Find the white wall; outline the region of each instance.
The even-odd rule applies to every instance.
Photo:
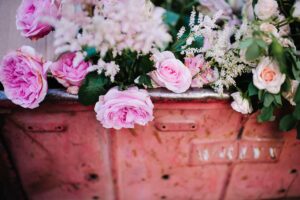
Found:
[[[0,0],[0,61],[4,55],[8,52],[17,48],[23,45],[29,45],[33,47],[47,59],[51,59],[53,54],[51,38],[53,37],[50,33],[46,38],[38,40],[39,41],[34,42],[28,39],[22,37],[16,29],[15,20],[16,11],[21,1],[22,0]]]

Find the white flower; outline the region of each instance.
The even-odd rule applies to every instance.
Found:
[[[294,10],[292,15],[293,17],[298,19],[299,21],[300,19],[300,0],[297,0],[294,5],[293,8]]]
[[[273,94],[276,94],[280,92],[281,85],[285,82],[286,75],[281,73],[277,62],[267,57],[263,57],[265,58],[262,58],[257,68],[252,70],[253,74],[253,78],[254,84],[258,89],[265,90]]]
[[[231,95],[234,101],[231,104],[231,106],[234,110],[243,114],[249,114],[253,112],[253,110],[252,106],[249,101],[248,99],[243,98],[240,92],[236,92]]]
[[[266,20],[274,16],[278,15],[279,11],[278,10],[278,3],[274,0],[258,0],[257,4],[255,6],[254,10],[257,17],[262,20]]]

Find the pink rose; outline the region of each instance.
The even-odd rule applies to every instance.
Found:
[[[21,31],[22,36],[32,39],[38,39],[43,37],[53,30],[53,27],[49,24],[43,22],[42,17],[48,17],[57,19],[60,18],[60,1],[56,0],[23,0],[17,11],[16,19],[16,23],[17,29]]]
[[[189,70],[180,60],[176,59],[173,53],[168,51],[166,51],[161,53],[157,53],[153,55],[153,58],[155,62],[156,70],[150,73],[151,78],[152,78],[155,83],[162,87],[165,87],[170,90],[176,93],[182,93],[188,90],[191,85],[192,80],[192,76],[190,71]]]
[[[43,61],[41,56],[37,55],[34,49],[28,46],[24,46],[16,51],[8,54],[4,57],[2,62],[0,66],[0,80],[3,84],[6,96],[14,103],[23,107],[32,109],[38,107],[40,102],[44,100],[48,89],[46,72],[50,63],[46,63]]]
[[[134,128],[134,124],[144,125],[153,120],[153,105],[149,95],[146,90],[139,89],[136,87],[132,87],[124,91],[119,91],[116,86],[108,91],[108,93],[104,96],[100,96],[99,101],[95,107],[95,111],[97,114],[97,118],[102,124],[106,128],[112,128],[116,129],[127,128]]]
[[[193,78],[191,86],[193,88],[201,88],[206,85],[210,84],[216,81],[219,77],[219,73],[217,69],[214,69],[208,68],[202,71]]]
[[[198,74],[201,70],[203,70],[205,65],[205,61],[203,57],[204,56],[199,55],[195,57],[189,57],[185,58],[185,65],[190,71],[193,77]]]
[[[205,60],[202,55],[198,55],[194,57],[185,58],[185,64],[188,68],[190,71],[193,77],[192,84],[191,82],[191,87],[196,88],[201,88],[205,85],[209,84],[217,80],[219,76],[217,70],[213,70],[205,61]]]
[[[69,93],[76,94],[78,91],[78,89],[88,72],[88,68],[92,65],[88,62],[85,62],[83,57],[81,54],[71,53],[68,53],[64,54],[59,58],[57,62],[53,63],[50,67],[50,69],[53,75],[58,81],[60,83],[65,87],[68,88]]]

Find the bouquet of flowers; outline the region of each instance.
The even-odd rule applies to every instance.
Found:
[[[190,1],[180,0],[169,1],[129,0],[23,0],[17,12],[17,28],[23,36],[35,40],[44,37],[54,29],[54,45],[57,58],[54,62],[46,61],[33,48],[25,46],[6,55],[0,65],[0,79],[7,97],[15,103],[25,108],[36,108],[45,98],[48,88],[47,78],[53,77],[72,94],[78,94],[79,100],[83,105],[95,105],[96,116],[105,128],[134,128],[135,124],[145,125],[153,119],[153,104],[147,91],[148,88],[164,87],[175,93],[184,93],[190,88],[210,87],[221,95],[225,92],[230,92],[233,98],[232,107],[237,111],[247,115],[260,109],[258,121],[262,122],[275,120],[276,110],[288,111],[280,121],[280,129],[286,131],[296,127],[300,131],[300,91],[298,87],[300,79],[300,62],[296,52],[298,44],[292,40],[298,38],[300,11],[300,1],[272,0],[257,0],[246,2],[217,0],[213,1],[201,0]],[[293,107],[291,112],[283,109],[288,107],[288,103]]]

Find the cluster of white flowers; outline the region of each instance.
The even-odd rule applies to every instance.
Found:
[[[114,62],[106,63],[101,59],[111,50],[114,56],[121,55],[123,50],[128,49],[143,54],[147,54],[155,50],[164,50],[172,39],[171,35],[168,32],[168,27],[163,21],[163,15],[165,10],[159,7],[155,7],[150,1],[146,0],[82,0],[62,0],[63,9],[62,18],[56,21],[48,19],[55,28],[54,39],[55,54],[59,55],[66,52],[84,52],[85,47],[93,47],[100,55],[100,59],[97,65],[91,67],[90,71],[104,72],[109,77],[113,83],[115,78],[120,69]]]
[[[181,54],[186,55],[188,56],[205,52],[212,47],[213,43],[217,39],[218,35],[217,36],[218,31],[217,30],[219,27],[216,23],[218,19],[222,16],[223,11],[220,11],[215,14],[214,17],[205,16],[201,13],[198,14],[197,19],[198,19],[196,23],[196,18],[196,13],[197,12],[193,11],[190,18],[190,22],[189,24],[190,28],[190,32],[186,40],[186,44],[180,48],[182,48]],[[200,38],[201,37],[205,38],[204,39],[204,46],[201,48],[195,48],[191,47],[192,43],[198,38]],[[179,40],[186,33],[186,29],[182,28],[179,32],[178,35]]]
[[[172,39],[168,32],[167,27],[163,21],[163,15],[165,11],[162,8],[154,7],[152,3],[146,0],[100,1],[89,1],[89,3],[93,5],[92,13],[88,13],[87,9],[81,5],[80,9],[74,0],[68,0],[67,2],[75,7],[72,12],[77,16],[73,18],[69,16],[56,23],[56,30],[55,43],[57,48],[56,52],[59,53],[63,51],[72,50],[70,51],[78,50],[79,47],[88,46],[94,47],[100,52],[102,57],[106,54],[108,50],[112,50],[116,56],[116,54],[121,54],[122,50],[129,49],[145,54],[149,53],[153,48],[164,49],[171,40]],[[81,19],[77,18],[80,13]]]
[[[209,62],[211,67],[219,69],[219,74],[218,79],[214,82],[213,86],[216,92],[222,94],[224,91],[224,89],[236,84],[235,79],[242,74],[247,72],[251,72],[251,68],[253,67],[253,63],[248,62],[242,57],[239,49],[238,44],[244,35],[248,30],[248,25],[246,22],[242,24],[242,29],[237,30],[235,26],[227,23],[222,28],[217,25],[217,21],[221,18],[223,11],[218,12],[211,18],[208,16],[203,16],[200,12],[197,23],[195,23],[195,11],[193,11],[191,15],[190,23],[189,25],[191,30],[187,38],[186,43],[182,48],[181,53],[187,57],[201,55]],[[197,37],[204,37],[204,42],[203,47],[199,48],[192,47],[192,44]],[[178,34],[179,39],[183,36],[186,31],[183,27]],[[236,41],[233,44],[231,41],[232,36],[235,36]]]
[[[233,85],[235,86],[236,84],[235,80],[236,78],[244,73],[248,73],[251,72],[251,66],[243,60],[243,58],[239,56],[238,49],[231,49],[231,50],[225,53],[221,61],[221,65],[219,62],[219,66],[220,74],[219,79],[215,82],[214,87],[214,88],[218,93],[222,94],[224,91],[224,89],[228,89],[229,87]]]
[[[113,61],[107,63],[101,59],[99,59],[97,65],[92,65],[88,70],[89,72],[96,71],[97,71],[98,74],[100,74],[104,72],[105,76],[110,77],[111,82],[113,83],[115,81],[115,77],[118,73],[120,70],[120,66],[118,65]]]

